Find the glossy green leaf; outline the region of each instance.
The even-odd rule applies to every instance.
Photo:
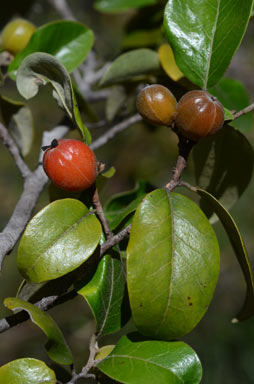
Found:
[[[53,89],[53,95],[60,107],[64,109],[71,121],[80,129],[84,139],[88,145],[91,143],[91,136],[89,131],[82,122],[72,86],[70,77],[64,66],[53,56],[46,53],[33,53],[25,58],[19,68],[17,74],[17,87],[20,94],[26,99],[30,99],[38,93],[40,85],[45,85],[49,83]]]
[[[56,384],[56,377],[54,371],[49,368],[45,363],[39,360],[31,358],[22,358],[17,360],[12,361],[0,367],[0,384]]]
[[[101,86],[109,85],[121,82],[126,80],[132,77],[141,75],[142,76],[148,73],[152,73],[158,71],[160,68],[160,64],[158,56],[158,53],[150,49],[143,48],[145,49],[138,49],[127,52],[119,56],[109,67],[106,71],[101,80],[100,83]]]
[[[164,21],[165,29],[168,40],[174,52],[177,65],[189,80],[203,88],[211,87],[220,79],[227,68],[243,37],[249,21],[252,5],[252,0],[218,0],[186,0],[182,1],[176,0],[169,0],[166,6]]]
[[[48,340],[45,346],[48,354],[50,358],[54,361],[59,364],[63,364],[68,365],[72,364],[72,356],[70,351],[65,341],[62,333],[58,326],[55,322],[50,315],[44,312],[32,304],[18,298],[6,298],[4,301],[4,305],[9,309],[14,311],[19,310],[25,310],[29,315],[33,323],[37,325],[45,334],[47,336]]]
[[[31,38],[26,48],[17,55],[15,57],[9,66],[8,71],[11,75],[14,75],[24,58],[32,53],[39,52],[44,52],[52,55],[62,63],[68,72],[71,72],[81,64],[87,56],[93,45],[93,33],[89,28],[82,24],[77,22],[66,20],[62,20],[49,23],[37,29]]]
[[[226,78],[222,78],[215,86],[209,89],[210,93],[218,98],[218,100],[222,103],[224,107],[228,108],[229,110],[238,111],[246,107],[250,104],[250,101],[248,93],[244,85],[239,81],[234,79]],[[244,132],[251,130],[254,121],[252,112],[248,114],[244,115],[234,121],[230,122],[229,124],[234,127]]]
[[[78,200],[66,198],[68,199],[57,200],[48,205],[34,216],[27,226],[19,244],[17,262],[20,273],[31,283],[38,283],[60,277],[77,268],[92,255],[100,240],[101,234],[101,226],[95,215],[91,213],[85,205]]]
[[[96,9],[101,12],[110,13],[121,12],[126,11],[130,9],[134,9],[142,7],[151,5],[156,4],[157,0],[96,0],[94,5],[95,9]]]
[[[104,335],[116,332],[123,326],[124,321],[122,309],[125,292],[125,276],[122,264],[118,259],[115,259],[108,255],[106,255],[101,260],[94,276],[90,282],[78,291],[87,301],[91,309],[96,320],[97,328],[97,333],[100,335]]]
[[[152,384],[156,383],[161,384],[196,384],[200,383],[202,374],[202,368],[197,355],[187,344],[178,341],[170,342],[166,342],[154,340],[149,340],[139,341],[135,335],[130,334],[122,337],[110,354],[100,362],[97,366],[104,374],[122,383],[131,384]]]
[[[202,140],[194,147],[193,152],[195,171],[196,184],[210,193],[224,205],[226,209],[230,209],[241,196],[251,181],[254,161],[254,154],[253,149],[249,142],[243,134],[232,127],[225,125],[222,130],[215,135]],[[200,200],[201,207],[210,218],[212,211],[203,199]],[[213,215],[212,222],[218,220]]]
[[[133,219],[127,251],[127,281],[130,303],[134,322],[139,332],[147,336],[158,339],[169,340],[181,337],[191,331],[198,323],[205,313],[212,298],[219,274],[220,262],[219,246],[214,232],[207,218],[197,205],[185,196],[174,193],[169,194],[163,189],[158,189],[147,195],[137,209]]]
[[[126,192],[119,193],[111,197],[111,198],[107,203],[104,209],[104,212],[109,223],[110,227],[112,230],[116,229],[119,224],[128,216],[133,213],[144,197],[151,189],[150,185],[142,181],[137,183],[134,189]]]
[[[9,130],[11,134],[15,140],[19,148],[22,155],[25,156],[29,153],[32,147],[33,141],[33,136],[34,131],[32,114],[29,108],[23,106],[17,113],[13,115],[9,126]]]
[[[239,230],[233,218],[230,214],[216,198],[206,191],[200,188],[195,188],[195,191],[202,197],[207,200],[216,214],[219,218],[224,227],[224,228],[227,233],[241,268],[247,285],[247,290],[245,300],[243,307],[239,313],[233,321],[234,322],[244,320],[254,315],[254,285],[252,273],[250,264],[246,248],[243,240]]]

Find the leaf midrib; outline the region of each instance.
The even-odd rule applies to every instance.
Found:
[[[211,64],[212,55],[213,51],[213,45],[216,32],[216,29],[218,21],[219,15],[219,11],[221,3],[221,0],[218,0],[217,8],[216,12],[216,16],[212,31],[209,48],[209,54],[208,58],[207,67],[204,84],[204,89],[207,89],[207,86],[209,75]]]

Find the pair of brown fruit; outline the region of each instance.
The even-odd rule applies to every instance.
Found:
[[[220,102],[206,91],[202,90],[197,90],[188,92],[177,102],[170,90],[163,86],[158,84],[154,84],[146,87],[141,90],[137,97],[137,108],[142,117],[147,121],[156,125],[164,125],[169,126],[173,125],[176,131],[193,141],[197,141],[202,138],[213,134],[223,127],[224,119],[224,108]]]
[[[196,141],[202,138],[213,134],[223,126],[224,120],[224,110],[222,105],[215,98],[205,91],[191,91],[185,94],[180,100],[178,104],[173,94],[164,86],[155,84],[144,88],[139,94],[137,98],[137,109],[144,119],[155,125],[165,125],[170,126],[173,124],[175,129],[189,139]],[[96,158],[92,150],[85,144],[80,141],[67,139],[65,140],[53,140],[49,146],[42,148],[46,151],[43,158],[43,167],[49,178],[58,186],[63,189],[71,191],[79,191],[87,189],[93,185],[96,179],[97,173],[97,163]]]

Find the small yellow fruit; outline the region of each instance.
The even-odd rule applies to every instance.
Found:
[[[25,48],[36,28],[33,24],[23,19],[15,19],[7,24],[3,30],[1,35],[1,39],[2,47],[4,50],[8,51],[14,55],[15,55]]]

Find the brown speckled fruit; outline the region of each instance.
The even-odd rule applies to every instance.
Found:
[[[138,94],[136,103],[137,109],[141,116],[147,121],[152,124],[157,125],[165,125],[169,126],[172,124],[177,104],[176,100],[174,96],[169,89],[159,84],[153,84],[142,89]]]
[[[206,91],[200,90],[195,90],[187,93],[182,97],[178,103],[175,118],[175,128],[186,137],[194,141],[197,141],[202,138],[213,134],[223,127],[224,119],[224,109],[221,103],[213,96]]]

